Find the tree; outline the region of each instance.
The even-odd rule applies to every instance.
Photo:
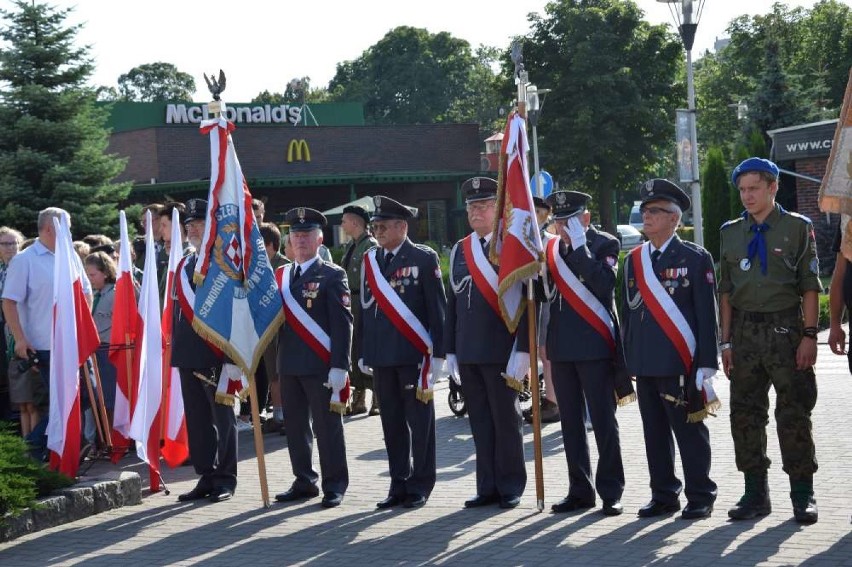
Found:
[[[338,64],[337,71],[328,88],[334,101],[353,101],[363,103],[367,122],[371,124],[419,124],[455,121],[473,121],[488,110],[482,110],[481,104],[493,104],[486,93],[495,84],[494,74],[488,66],[489,55],[494,53],[482,48],[476,55],[472,52],[469,43],[444,32],[432,34],[425,29],[403,26],[393,29],[356,59]]]
[[[767,131],[801,123],[807,120],[807,113],[804,107],[801,94],[794,83],[788,76],[782,66],[779,53],[780,49],[779,43],[774,39],[767,42],[764,62],[762,66],[763,71],[759,76],[758,83],[754,93],[749,102],[749,118],[751,125],[768,138]]]
[[[719,256],[720,244],[720,226],[730,218],[730,198],[731,188],[722,150],[717,147],[713,147],[708,150],[704,163],[702,175],[702,189],[701,193],[703,220],[704,247],[709,250],[716,260],[720,260]]]
[[[80,26],[62,27],[69,10],[58,10],[47,5],[17,0],[14,11],[0,11],[0,15],[8,23],[0,32],[6,46],[0,55],[0,222],[35,235],[38,210],[51,206],[60,206],[72,213],[74,234],[116,233],[118,203],[129,195],[130,183],[114,184],[110,181],[124,169],[124,160],[104,154],[108,140],[105,110],[95,107],[95,92],[83,86],[93,70],[86,48],[76,48],[73,41]]]
[[[304,102],[310,104],[327,102],[329,98],[329,93],[327,89],[323,87],[311,87],[310,82],[310,77],[303,77],[299,79],[294,79],[289,82],[286,87],[284,93],[272,92],[265,90],[254,97],[250,102],[253,104],[271,104],[278,105],[282,104],[295,105],[302,105],[304,96]]]
[[[180,71],[173,64],[162,62],[141,64],[118,77],[119,93],[122,99],[127,101],[146,102],[178,100],[179,101],[191,101],[196,89],[195,81],[191,75]]]
[[[538,127],[543,165],[559,179],[561,188],[582,190],[595,195],[603,227],[614,232],[613,197],[615,189],[634,188],[653,171],[663,147],[673,148],[674,109],[686,100],[685,88],[676,82],[676,74],[683,56],[681,44],[664,26],[653,26],[644,20],[642,11],[630,0],[560,0],[547,4],[544,16],[530,14],[531,29],[524,42],[524,62],[532,81],[551,90]]]

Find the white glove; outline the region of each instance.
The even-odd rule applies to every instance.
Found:
[[[581,247],[586,245],[587,240],[586,237],[586,229],[585,229],[577,216],[567,219],[566,230],[571,241],[572,248],[576,250]]]
[[[712,382],[713,378],[717,372],[717,370],[712,368],[699,368],[696,372],[696,386],[699,391],[702,391],[705,387],[705,385],[712,388]]]
[[[445,361],[446,369],[452,379],[456,385],[461,385],[460,374],[457,359],[455,354],[451,354],[447,353]]]
[[[529,353],[521,352],[514,352],[507,365],[506,374],[519,382],[523,381],[525,377],[530,371],[530,358]]]
[[[444,369],[445,360],[442,358],[431,357],[430,372],[428,380],[429,389],[433,389],[434,385],[441,376]]]
[[[242,376],[242,371],[237,365],[229,363],[225,363],[222,368],[221,375],[226,377],[230,380],[235,381],[240,381]]]
[[[357,365],[360,371],[366,375],[371,376],[373,376],[373,372],[372,368],[365,365],[363,359],[364,358],[362,358],[358,360]]]
[[[337,368],[330,368],[328,376],[328,384],[334,392],[339,392],[344,388],[346,383],[347,373],[345,370]]]

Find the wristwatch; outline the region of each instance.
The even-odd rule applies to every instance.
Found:
[[[732,348],[732,344],[729,340],[728,342],[723,342],[719,344],[720,350],[723,351],[729,350]]]

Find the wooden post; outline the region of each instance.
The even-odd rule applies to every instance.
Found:
[[[104,434],[103,433],[98,412],[95,406],[95,398],[91,382],[86,368],[84,364],[80,369],[80,375],[86,384],[90,402],[93,412],[97,434],[101,443],[105,444]],[[82,427],[82,412],[81,414],[81,429]]]
[[[258,465],[258,471],[263,505],[267,508],[271,506],[269,496],[264,453],[264,447],[259,412],[259,406],[257,398],[257,392],[254,375],[248,376],[249,386],[249,393],[255,446]]]
[[[111,428],[109,424],[109,419],[105,404],[105,398],[96,355],[92,354],[90,358],[96,381],[97,388],[100,395],[98,399],[98,410],[100,411],[102,420],[106,447],[109,452],[112,452],[113,445],[111,435]]]

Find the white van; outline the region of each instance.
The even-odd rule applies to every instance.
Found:
[[[640,201],[634,201],[634,205],[631,209],[629,217],[628,224],[637,230],[642,232],[643,228],[643,220],[642,215],[640,211]]]

